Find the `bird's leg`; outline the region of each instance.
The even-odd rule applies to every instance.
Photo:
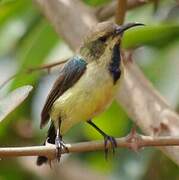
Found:
[[[105,158],[107,159],[109,151],[108,141],[110,144],[112,149],[113,155],[115,152],[115,148],[117,147],[117,143],[114,137],[108,135],[104,132],[98,127],[90,120],[87,121],[88,123],[89,124],[97,130],[104,138],[104,146]]]
[[[60,161],[62,148],[61,143],[61,139],[62,139],[59,132],[59,127],[57,130],[55,141],[57,152],[57,160]]]
[[[63,150],[65,150],[67,153],[69,151],[64,142],[62,139],[62,135],[60,134],[61,120],[59,120],[58,128],[56,134],[55,142],[57,150],[57,160],[60,161],[61,155]]]

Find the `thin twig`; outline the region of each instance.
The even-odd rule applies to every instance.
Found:
[[[9,82],[17,76],[19,74],[14,74],[12,75],[1,84],[0,85],[0,89],[1,89]]]
[[[170,136],[162,137],[158,137],[144,136],[139,134],[135,134],[137,135],[131,138],[128,136],[120,138],[116,138],[117,146],[118,147],[122,147],[129,148],[133,150],[137,150],[144,147],[148,147],[175,146],[179,146],[179,137],[168,137]],[[23,156],[37,156],[41,155],[49,157],[55,157],[56,150],[56,146],[51,144],[50,145],[42,146],[19,147],[10,147],[0,148],[0,158],[14,157]],[[70,153],[74,153],[89,152],[93,151],[102,150],[104,149],[104,142],[100,140],[100,141],[80,142],[81,143],[70,144],[66,144],[67,147]],[[62,153],[67,153],[65,149]],[[108,144],[108,147],[110,147],[110,144]]]
[[[127,8],[127,0],[118,0],[118,2],[116,10],[115,20],[116,24],[121,25],[124,23],[126,10]]]
[[[38,67],[30,68],[27,69],[27,73],[31,73],[35,71],[44,70],[46,69],[49,73],[50,69],[56,66],[61,65],[67,62],[69,60],[67,59],[63,59],[65,60],[61,60],[57,62],[44,65]]]
[[[65,60],[61,60],[57,62],[44,65],[39,66],[37,67],[29,68],[25,70],[22,72],[14,74],[11,76],[1,84],[0,85],[0,89],[1,89],[8,83],[13,79],[18,76],[24,74],[30,74],[36,71],[45,70],[49,71],[47,72],[49,73],[51,69],[52,68],[56,66],[62,65],[63,64],[67,62],[69,60],[67,59],[63,59]]]
[[[154,12],[156,12],[158,8],[159,4],[159,0],[153,0],[154,10]]]

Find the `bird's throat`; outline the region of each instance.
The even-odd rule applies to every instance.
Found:
[[[112,54],[111,61],[109,65],[109,68],[108,68],[111,75],[112,75],[114,84],[115,84],[120,77],[121,73],[120,66],[121,61],[120,50],[120,43],[116,43],[118,44],[114,44],[116,45],[114,46],[112,52],[113,50]]]

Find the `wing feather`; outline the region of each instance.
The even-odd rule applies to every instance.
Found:
[[[41,122],[40,126],[41,128],[48,122],[50,117],[49,113],[53,104],[64,92],[75,84],[75,82],[77,82],[85,71],[86,69],[87,62],[85,60],[78,56],[75,56],[67,62],[67,63],[63,68],[61,71],[59,76],[55,82],[48,96],[42,111],[41,114]]]

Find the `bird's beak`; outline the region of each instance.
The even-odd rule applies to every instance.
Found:
[[[129,23],[121,26],[117,26],[116,29],[116,34],[118,35],[122,35],[124,31],[125,31],[136,26],[144,26],[144,24],[140,23]]]

